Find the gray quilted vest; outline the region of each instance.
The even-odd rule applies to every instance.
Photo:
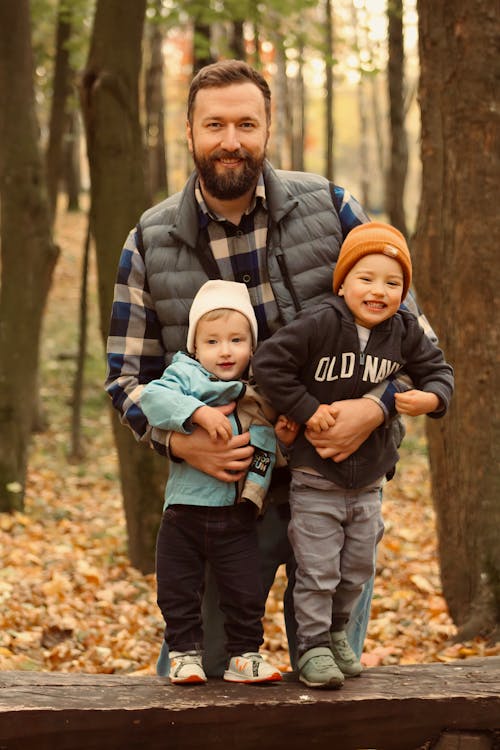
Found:
[[[276,171],[266,162],[264,169],[268,217],[267,257],[269,277],[283,324],[291,321],[299,310],[318,303],[332,292],[332,274],[342,240],[340,221],[332,199],[331,184],[322,176],[299,172]],[[221,278],[204,233],[199,230],[199,209],[194,196],[195,176],[193,172],[182,192],[174,195],[146,211],[138,224],[139,240],[145,263],[149,288],[162,329],[162,336],[168,362],[176,350],[185,349],[190,305],[198,289],[208,278]]]

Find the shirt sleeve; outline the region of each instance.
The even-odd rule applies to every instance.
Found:
[[[370,221],[368,214],[364,210],[359,202],[352,196],[348,190],[337,185],[333,185],[333,200],[337,210],[340,220],[343,238],[343,240],[352,229],[360,224]]]
[[[148,287],[144,262],[137,246],[137,230],[131,230],[121,254],[115,286],[107,346],[107,373],[105,388],[120,416],[121,422],[129,427],[137,440],[147,442],[164,456],[167,451],[169,433],[150,426],[140,406],[140,397],[145,384],[162,375],[165,365],[165,352],[161,337],[161,328]]]

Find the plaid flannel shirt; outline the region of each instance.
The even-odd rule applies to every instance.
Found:
[[[150,294],[144,261],[137,245],[137,229],[129,233],[120,257],[115,287],[107,347],[107,359],[108,369],[105,387],[123,423],[129,426],[137,440],[148,442],[161,454],[167,454],[169,433],[150,426],[140,406],[140,398],[144,385],[163,374],[165,366],[165,352],[161,335],[161,326]],[[265,339],[280,325],[278,310],[267,275],[265,256],[267,233],[267,213],[264,181],[261,175],[252,203],[238,227],[211,213],[204,202],[199,186],[194,190],[199,207],[200,227],[207,231],[211,249],[223,278],[244,281],[247,270],[252,281],[248,287],[259,325],[259,338]],[[339,208],[339,215],[344,239],[352,228],[369,219],[355,198],[345,189],[335,185],[334,192],[335,203]],[[394,413],[394,392],[401,389],[395,382],[383,382],[367,395],[380,405],[387,418]],[[425,318],[420,312],[413,297],[409,294],[404,305],[416,314],[430,337],[435,337]]]

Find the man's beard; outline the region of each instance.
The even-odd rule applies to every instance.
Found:
[[[229,200],[239,198],[255,187],[265,159],[265,152],[257,159],[244,149],[240,149],[235,152],[216,151],[208,157],[199,156],[194,148],[193,155],[195,165],[203,185],[210,195],[219,200]],[[222,158],[239,158],[244,160],[242,166],[236,170],[228,169],[225,173],[219,174],[215,165],[215,161]]]

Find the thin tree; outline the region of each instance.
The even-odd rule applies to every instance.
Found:
[[[89,55],[82,80],[81,97],[86,129],[91,180],[91,223],[96,251],[99,293],[101,335],[106,339],[113,296],[113,289],[120,252],[125,238],[146,206],[142,133],[139,115],[139,78],[141,63],[141,46],[146,4],[146,0],[98,0]],[[143,444],[136,443],[130,431],[120,424],[117,413],[112,409],[112,423],[119,457],[121,482],[127,526],[130,559],[133,565],[145,572],[154,570],[155,538],[161,514],[163,487],[168,471],[168,463]]]
[[[404,205],[404,195],[408,164],[408,144],[405,126],[404,39],[403,14],[403,0],[389,0],[387,9],[388,19],[388,85],[390,129],[390,151],[389,162],[386,175],[386,209],[390,222],[398,228],[404,235],[408,236]]]
[[[358,66],[359,80],[356,88],[358,104],[359,122],[359,156],[360,168],[361,200],[365,208],[369,208],[371,204],[370,197],[370,186],[371,182],[370,178],[369,157],[368,132],[368,117],[365,88],[365,76],[360,55],[361,46],[360,41],[358,10],[353,0],[351,0],[351,11],[352,27],[354,38],[354,49],[358,57]]]
[[[0,3],[0,151],[0,214],[1,238],[0,341],[0,511],[10,511],[23,507],[26,478],[28,449],[36,402],[40,335],[44,309],[58,253],[52,239],[50,215],[42,157],[39,149],[33,80],[34,73],[29,0],[20,0]]]
[[[431,0],[418,0],[420,71],[419,93],[422,127],[422,191],[415,250],[417,291],[425,309],[439,332],[442,346],[455,369],[456,391],[448,417],[441,421],[428,420],[430,463],[436,511],[442,584],[445,598],[461,639],[468,639],[483,631],[493,631],[500,640],[500,478],[498,454],[500,427],[498,360],[500,326],[498,318],[499,287],[498,238],[500,234],[500,214],[498,208],[498,181],[500,173],[500,118],[498,101],[500,18],[495,5],[478,0],[458,0],[452,4],[437,4]]]
[[[164,80],[164,57],[163,53],[164,27],[158,22],[150,22],[147,28],[147,36],[149,57],[145,72],[146,145],[150,202],[154,201],[160,194],[168,194],[167,156],[165,138],[165,121]]]
[[[333,34],[333,13],[331,0],[325,0],[325,83],[326,107],[325,128],[326,132],[325,147],[325,175],[329,180],[333,181],[334,177],[334,138],[335,133],[334,126],[334,88],[333,67],[334,63]]]
[[[59,183],[63,172],[64,136],[68,121],[66,110],[70,89],[72,74],[68,44],[71,36],[72,24],[70,8],[65,0],[59,0],[57,16],[56,33],[56,51],[54,67],[53,84],[49,129],[49,136],[46,154],[47,182],[51,215],[53,221],[56,213]]]

